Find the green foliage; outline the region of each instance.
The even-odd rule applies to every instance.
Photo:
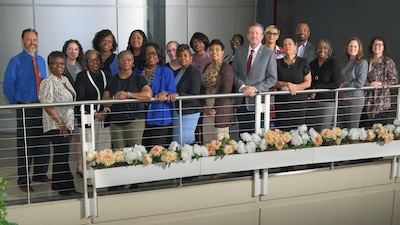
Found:
[[[7,204],[3,201],[3,197],[4,197],[7,195],[5,189],[6,191],[7,182],[8,181],[4,180],[0,177],[0,225],[17,225],[16,223],[12,223],[7,221],[5,218],[7,214]]]

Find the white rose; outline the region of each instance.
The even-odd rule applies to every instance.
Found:
[[[252,135],[252,141],[256,143],[258,145],[260,145],[261,141],[261,138],[258,134],[254,133]]]
[[[308,129],[306,124],[304,124],[298,127],[298,131],[301,133],[307,132]]]
[[[254,153],[256,150],[257,145],[253,142],[249,142],[247,143],[246,143],[245,147],[247,152],[250,153]]]
[[[303,145],[303,143],[304,145],[303,140],[301,136],[297,134],[298,135],[293,135],[292,137],[291,144],[297,147]]]
[[[237,145],[238,145],[238,150],[237,150],[239,154],[243,154],[247,153],[247,152],[244,142],[241,140],[240,140]]]
[[[172,141],[169,146],[168,149],[170,151],[176,151],[179,147],[179,145],[177,141]]]
[[[252,137],[249,133],[245,132],[240,134],[241,139],[245,142],[249,142],[252,141]]]

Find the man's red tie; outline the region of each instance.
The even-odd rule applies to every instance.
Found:
[[[38,66],[37,61],[35,57],[32,58],[32,59],[34,67],[36,77],[37,89],[38,93],[39,91],[40,84],[41,82],[41,78],[40,71]]]
[[[251,50],[250,54],[248,58],[247,65],[247,74],[249,74],[251,67],[252,61],[254,50]]]

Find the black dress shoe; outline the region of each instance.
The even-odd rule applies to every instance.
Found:
[[[31,192],[34,192],[33,188],[29,185],[30,186],[20,186],[20,190],[23,192],[29,192],[27,191]]]
[[[81,196],[82,194],[76,191],[60,191],[59,194],[63,196],[74,196],[78,197],[76,196]]]

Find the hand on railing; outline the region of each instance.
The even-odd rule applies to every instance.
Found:
[[[253,86],[244,86],[241,90],[243,94],[247,96],[254,97],[257,93],[257,91],[255,87]]]
[[[316,93],[310,93],[309,96],[309,100],[311,100],[315,99],[316,95]]]
[[[178,93],[173,93],[167,96],[167,98],[168,102],[175,102],[176,101],[176,97],[180,96],[179,95]]]
[[[205,106],[203,108],[204,113],[207,115],[211,116],[215,116],[216,112],[215,109]]]
[[[377,89],[384,84],[381,83],[383,82],[375,81],[371,83],[370,86],[375,88],[376,89]]]
[[[157,94],[156,93],[155,97],[158,101],[163,102],[167,100],[167,93],[165,92],[161,92]]]

